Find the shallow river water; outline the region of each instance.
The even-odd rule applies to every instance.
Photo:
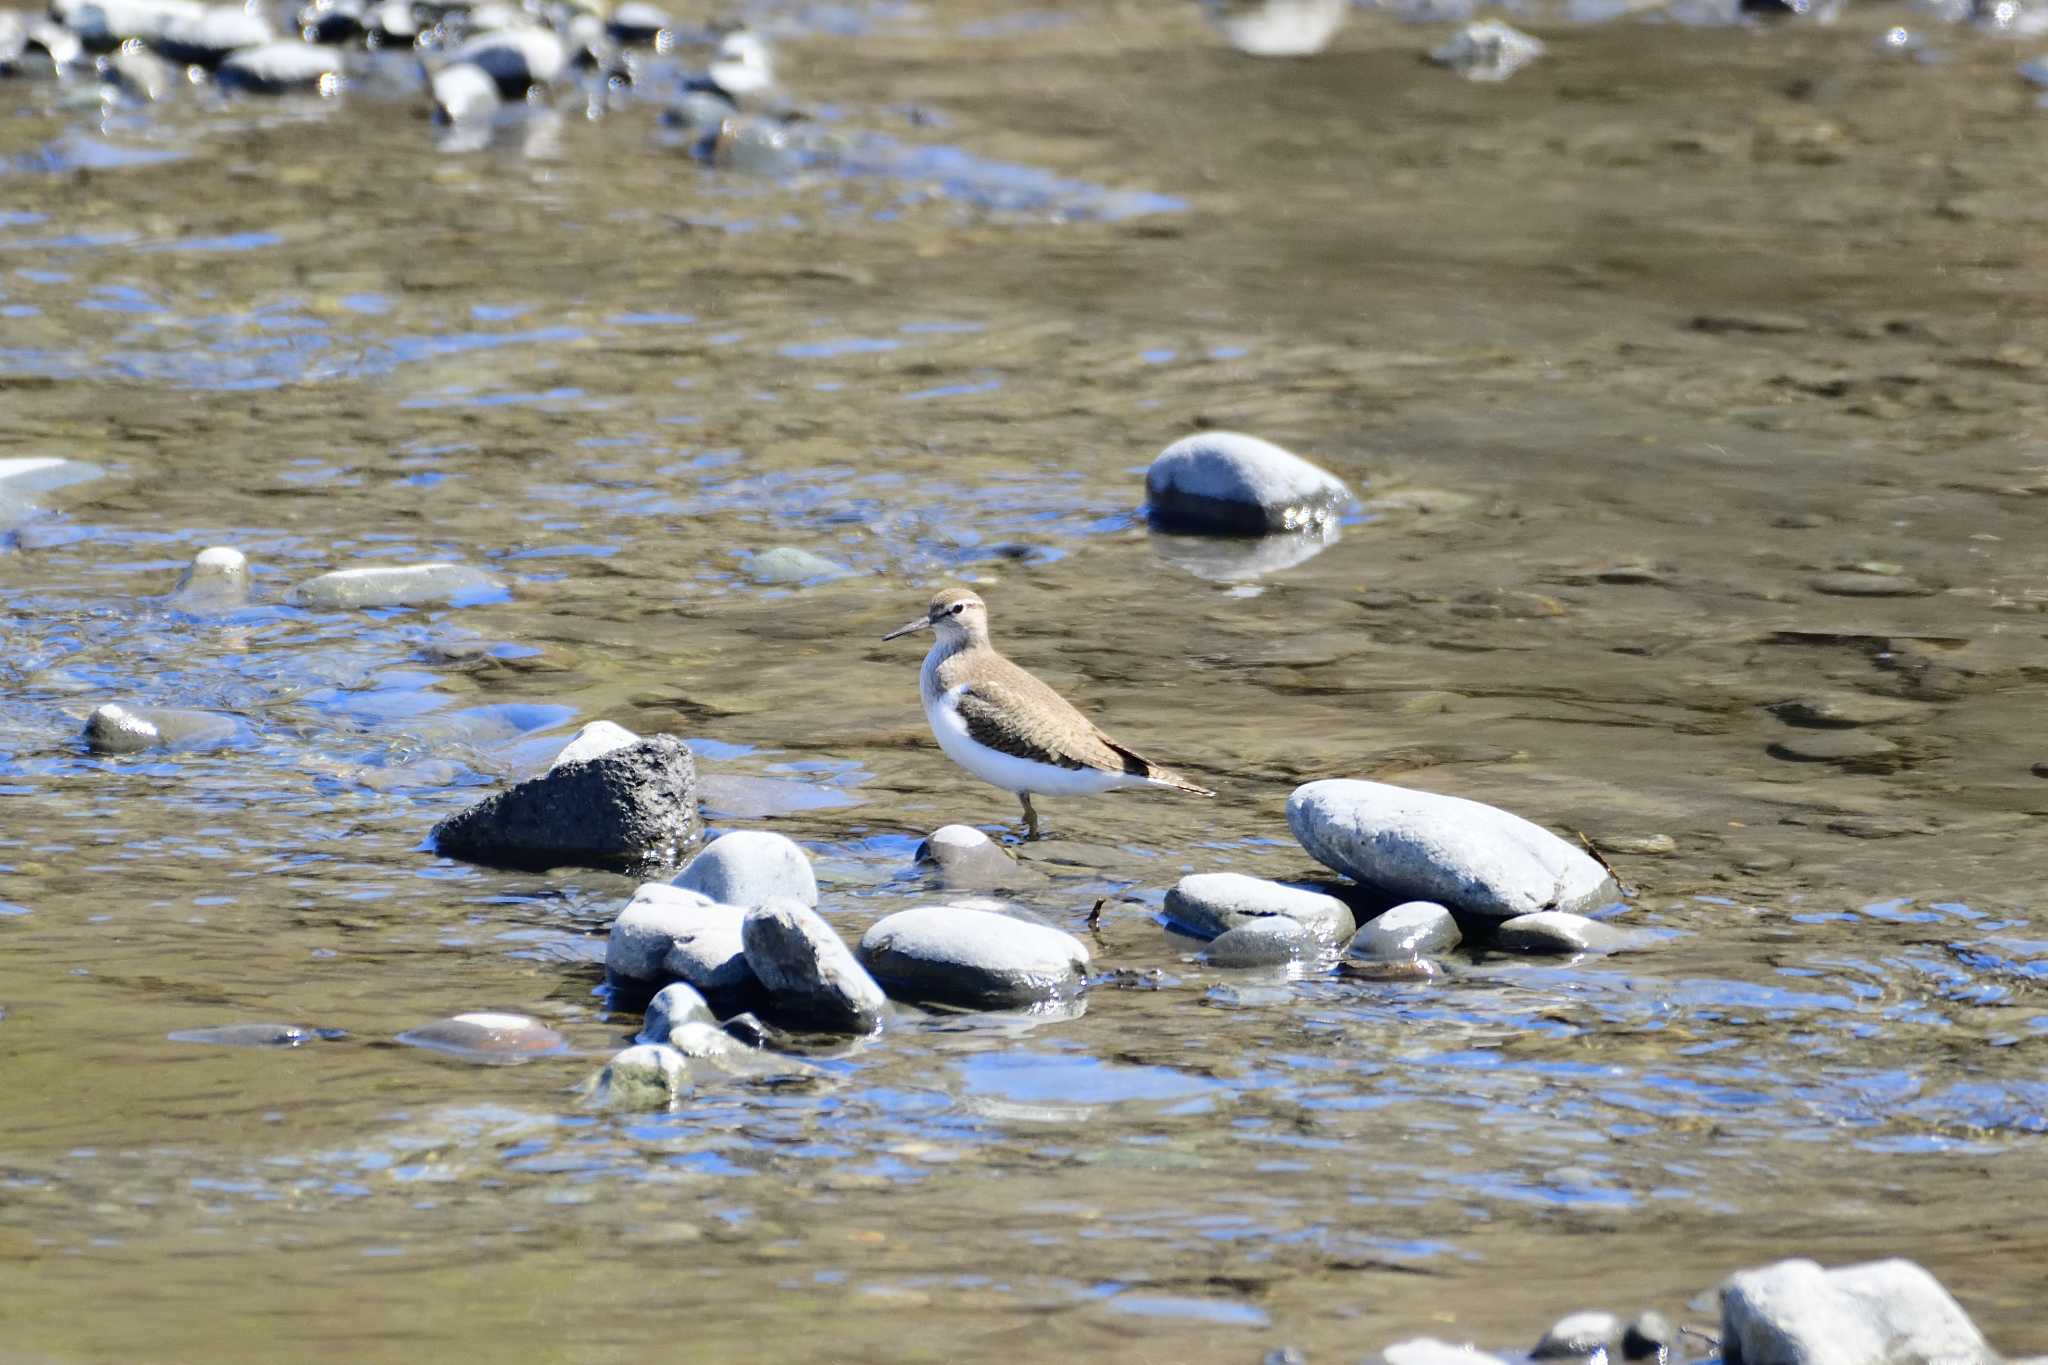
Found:
[[[1516,1349],[1568,1309],[1653,1307],[1705,1327],[1723,1275],[1783,1255],[1922,1260],[2006,1352],[2046,1351],[2048,1038],[2042,704],[2048,685],[2046,112],[2013,68],[2028,46],[1959,29],[1931,33],[1946,62],[1905,60],[1877,41],[1914,12],[1875,5],[1831,27],[1542,26],[1549,55],[1504,85],[1471,85],[1418,59],[1442,31],[1360,11],[1330,53],[1299,64],[1241,58],[1183,8],[1092,4],[1022,13],[991,5],[770,10],[790,87],[866,154],[774,179],[700,166],[657,134],[652,108],[546,119],[471,155],[439,152],[418,100],[178,101],[147,115],[67,109],[49,83],[0,83],[0,454],[89,460],[103,476],[50,494],[0,554],[0,1360],[744,1359],[1245,1361],[1283,1345],[1342,1360],[1418,1332]],[[434,857],[427,829],[595,718],[688,738],[711,785],[710,827],[782,830],[814,854],[827,915],[850,939],[881,914],[935,897],[908,866],[923,832],[958,820],[1017,837],[1015,803],[946,763],[917,710],[917,644],[877,638],[957,580],[989,598],[999,641],[1134,744],[1220,792],[1045,800],[1031,907],[1091,939],[1099,975],[1078,1017],[906,1016],[802,1085],[702,1087],[665,1115],[592,1110],[575,1089],[639,1024],[600,994],[605,928],[635,883],[602,873],[503,874]],[[1281,813],[1297,782],[1366,776],[1489,800],[1603,847],[1632,890],[1617,921],[1656,932],[1641,951],[1577,962],[1465,957],[1434,983],[1215,970],[1158,922],[1163,891],[1191,870],[1314,875]],[[1322,553],[1264,576],[1144,528],[1141,471],[1160,446],[1203,425],[1258,432],[1346,476],[1362,504]],[[343,613],[280,606],[285,586],[340,564],[434,558],[490,567],[509,590],[461,608]],[[407,1028],[475,1008],[535,1013],[572,1039],[575,1055],[486,1067],[396,1043]],[[113,699],[236,715],[236,740],[203,750],[97,758],[76,739],[85,712]],[[250,555],[259,605],[220,619],[176,614],[159,601],[193,552],[220,543]],[[1790,758],[1818,704],[1857,707],[1886,746],[1844,763]],[[274,1020],[332,1033],[291,1050],[202,1046],[172,1032]],[[787,544],[851,568],[830,582],[760,583],[751,556]]]

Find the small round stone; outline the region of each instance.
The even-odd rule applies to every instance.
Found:
[[[523,1062],[537,1056],[566,1051],[568,1043],[561,1034],[529,1016],[496,1012],[470,1012],[428,1024],[397,1035],[398,1042],[476,1061],[503,1064]]]
[[[666,1108],[688,1085],[687,1060],[679,1049],[663,1044],[637,1044],[616,1054],[598,1076],[594,1089],[598,1102],[622,1108]]]
[[[1561,911],[1544,911],[1508,919],[1500,923],[1496,932],[1495,946],[1506,951],[1543,955],[1568,955],[1611,952],[1624,945],[1626,938],[1622,931],[1587,917]]]
[[[231,609],[246,604],[251,590],[251,571],[247,560],[241,551],[231,547],[219,546],[205,549],[198,553],[184,571],[170,596],[169,604],[181,610],[194,611]]]
[[[1332,895],[1237,873],[1210,873],[1185,876],[1167,893],[1164,904],[1165,916],[1198,936],[1213,937],[1253,920],[1278,915],[1299,920],[1331,944],[1343,942],[1355,932],[1355,920],[1349,906]]]
[[[1299,961],[1316,955],[1328,945],[1301,921],[1284,916],[1275,915],[1255,919],[1228,930],[1210,941],[1202,954],[1207,961],[1219,967],[1242,968],[1270,967]]]
[[[1462,932],[1448,909],[1434,902],[1412,901],[1392,907],[1361,927],[1351,940],[1346,950],[1347,958],[1396,962],[1430,956],[1451,950],[1462,942]]]
[[[1613,1312],[1585,1311],[1571,1314],[1555,1323],[1541,1338],[1531,1352],[1532,1359],[1584,1358],[1604,1354],[1619,1345],[1623,1330],[1622,1322]]]
[[[1312,529],[1334,523],[1338,513],[1352,502],[1350,490],[1332,474],[1273,443],[1237,432],[1208,432],[1184,438],[1167,447],[1148,468],[1146,483],[1149,515],[1161,528],[1196,532],[1257,535]]]
[[[646,1042],[671,1042],[674,1031],[687,1024],[694,1023],[717,1024],[717,1017],[700,991],[686,982],[675,982],[666,986],[654,996],[648,1005],[639,1039]]]
[[[897,998],[983,1009],[1028,1007],[1071,997],[1080,991],[1091,955],[1086,945],[1062,930],[965,905],[920,906],[884,917],[869,928],[859,944],[859,957],[876,979]]]
[[[785,836],[771,832],[742,830],[728,833],[711,842],[687,864],[673,882],[676,887],[697,892],[723,904],[745,907],[792,898],[810,907],[818,904],[817,888],[810,861],[803,849]]]

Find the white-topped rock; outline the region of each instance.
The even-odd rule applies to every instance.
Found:
[[[640,742],[640,736],[610,721],[601,720],[585,724],[557,754],[548,768],[550,772],[568,765],[588,761]]]
[[[488,118],[503,105],[497,81],[479,65],[465,61],[442,66],[431,75],[430,87],[436,115],[447,123],[466,123]]]
[[[546,28],[531,26],[481,32],[464,42],[448,55],[450,63],[468,63],[481,69],[496,82],[500,95],[508,99],[523,99],[529,87],[550,83],[560,76],[566,64],[566,50],[560,38]]]
[[[951,890],[990,890],[1043,880],[1037,870],[1026,868],[978,828],[952,823],[932,832],[917,848],[914,861],[935,871],[939,884]]]
[[[1349,488],[1334,475],[1271,442],[1234,432],[1208,432],[1185,438],[1167,447],[1149,466],[1146,482],[1150,518],[1162,528],[1203,533],[1256,535],[1313,530],[1330,525],[1353,500]]]
[[[1523,818],[1480,802],[1368,781],[1337,779],[1308,783],[1296,789],[1287,802],[1287,823],[1306,851],[1332,869],[1387,894],[1434,901],[1464,914],[1503,919],[1549,909],[1581,909],[1597,904],[1611,885],[1604,867],[1580,849]]]
[[[1531,1352],[1531,1358],[1538,1360],[1564,1359],[1579,1360],[1591,1357],[1620,1355],[1625,1328],[1621,1319],[1609,1311],[1583,1311],[1561,1318],[1545,1332]]]
[[[457,604],[489,598],[504,592],[504,584],[494,576],[470,566],[453,563],[439,562],[404,566],[361,566],[332,571],[295,585],[287,594],[287,601],[296,606],[331,609],[348,609]]]
[[[1494,945],[1503,950],[1539,955],[1570,955],[1611,952],[1625,946],[1628,937],[1623,931],[1588,917],[1564,911],[1543,911],[1515,917],[1498,923]]]
[[[1197,936],[1211,938],[1262,917],[1279,915],[1300,921],[1328,944],[1342,943],[1355,932],[1355,919],[1349,906],[1332,895],[1237,873],[1205,873],[1183,877],[1167,894],[1163,909],[1168,918]]]
[[[295,40],[284,40],[236,50],[221,62],[216,76],[222,86],[261,94],[309,93],[332,94],[339,90],[342,77],[342,58],[338,51]]]
[[[167,601],[168,605],[187,612],[203,612],[231,610],[247,604],[251,590],[251,571],[246,557],[236,548],[221,546],[201,550],[183,572]]]
[[[1963,1310],[1932,1275],[1914,1262],[1896,1259],[1826,1270],[1812,1260],[1792,1259],[1735,1274],[1720,1288],[1723,1356],[1747,1365],[1870,1365],[1874,1362],[1938,1362],[1942,1365],[1995,1365],[1999,1359]]]
[[[1434,902],[1412,901],[1391,908],[1359,928],[1346,950],[1346,957],[1379,961],[1397,961],[1432,956],[1457,947],[1462,940],[1462,932],[1448,909]]]
[[[859,944],[859,958],[887,992],[900,999],[986,1009],[1019,1008],[1070,997],[1081,990],[1091,955],[1085,944],[1061,930],[981,909],[957,905],[915,907],[884,917],[869,928]]]
[[[1323,51],[1341,25],[1352,0],[1204,0],[1204,9],[1212,25],[1240,52],[1259,57],[1304,57]]]
[[[1317,956],[1329,946],[1328,942],[1299,920],[1280,915],[1269,915],[1242,923],[1210,940],[1203,955],[1212,965],[1235,968],[1254,968],[1281,965]]]
[[[399,1043],[457,1056],[472,1061],[499,1064],[517,1063],[567,1050],[568,1042],[560,1033],[530,1016],[507,1012],[485,1011],[464,1013],[408,1030],[396,1036]]]
[[[237,724],[232,718],[203,711],[106,703],[96,708],[88,717],[83,734],[89,748],[95,753],[130,753],[159,748],[204,748],[226,743],[240,732]]]
[[[667,884],[644,883],[614,921],[607,940],[606,970],[617,979],[643,983],[682,981],[707,995],[745,990],[755,979],[746,961],[742,936],[744,910]]]
[[[1504,80],[1543,54],[1546,48],[1541,41],[1498,20],[1490,19],[1466,24],[1429,54],[1432,61],[1448,67],[1468,80],[1490,82]]]
[[[879,1028],[888,1005],[883,991],[833,929],[817,912],[801,901],[786,899],[755,906],[746,912],[741,931],[747,963],[768,992],[771,1013],[803,1027],[838,1033],[865,1034]]]
[[[819,900],[815,879],[807,853],[791,839],[773,832],[740,830],[722,835],[699,852],[674,879],[674,885],[729,905],[745,907],[791,898],[811,907]]]
[[[676,981],[664,986],[648,1004],[638,1042],[673,1042],[672,1034],[687,1024],[705,1024],[717,1027],[717,1017],[700,991],[688,982]]]

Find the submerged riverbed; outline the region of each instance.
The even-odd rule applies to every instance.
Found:
[[[2048,1173],[2043,693],[2048,693],[2048,350],[2039,231],[2044,120],[2006,36],[1930,28],[1943,62],[1912,61],[1878,41],[1918,12],[1876,5],[1829,26],[1538,25],[1549,53],[1503,85],[1472,85],[1419,59],[1442,31],[1363,11],[1319,58],[1260,63],[1225,48],[1188,8],[972,6],[764,10],[794,92],[872,156],[768,178],[698,164],[658,135],[653,108],[556,118],[469,155],[440,152],[417,99],[183,101],[100,117],[29,81],[0,87],[0,456],[87,460],[100,476],[42,495],[0,558],[0,1037],[12,1099],[0,1124],[0,1337],[25,1358],[363,1361],[457,1351],[519,1361],[684,1350],[694,1358],[1247,1360],[1284,1345],[1343,1360],[1419,1332],[1511,1349],[1581,1306],[1713,1322],[1704,1294],[1730,1271],[1783,1256],[1920,1259],[2006,1352],[2048,1351],[2036,1290],[2048,1245],[2028,1195]],[[939,898],[909,871],[921,835],[956,820],[1016,835],[1016,803],[946,763],[917,710],[918,645],[877,640],[952,581],[978,585],[1001,643],[1132,744],[1220,791],[1213,805],[1150,792],[1043,802],[1030,907],[1092,943],[1098,980],[1076,1017],[906,1016],[802,1085],[703,1087],[666,1115],[592,1110],[575,1089],[639,1024],[600,994],[605,930],[632,878],[491,872],[433,856],[425,832],[595,719],[688,738],[711,787],[710,827],[778,829],[813,853],[826,916],[851,940],[883,913]],[[1393,983],[1221,971],[1157,921],[1163,892],[1188,871],[1314,875],[1281,813],[1297,782],[1363,776],[1487,800],[1603,847],[1633,891],[1618,921],[1655,932],[1643,950],[1574,963],[1467,956],[1440,981]],[[1260,433],[1343,475],[1363,504],[1321,552],[1264,576],[1142,522],[1142,468],[1164,444],[1205,425]],[[459,608],[333,613],[281,605],[285,587],[335,566],[433,559],[488,567],[508,588]],[[204,708],[239,718],[231,743],[114,759],[84,752],[82,717],[103,701]],[[397,1044],[409,1027],[484,1008],[543,1017],[575,1053],[486,1067]],[[160,602],[194,552],[221,543],[250,556],[258,606],[197,618]],[[334,1032],[294,1049],[205,1047],[172,1032],[268,1021]],[[785,545],[845,568],[792,583],[761,552]]]

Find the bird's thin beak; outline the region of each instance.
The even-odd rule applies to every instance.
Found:
[[[886,633],[882,638],[886,642],[923,629],[929,629],[932,623],[929,617],[921,617]]]

